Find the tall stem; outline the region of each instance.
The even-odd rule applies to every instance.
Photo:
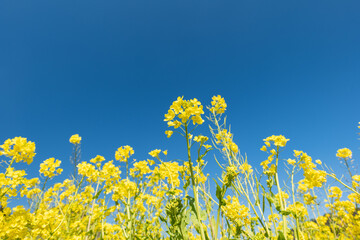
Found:
[[[197,217],[200,227],[199,225],[201,237],[202,240],[205,240],[205,235],[200,216],[200,209],[198,195],[198,191],[195,180],[194,173],[192,165],[190,147],[188,129],[188,123],[185,123],[185,129],[187,148],[188,158],[189,168],[190,168],[191,180],[194,194],[196,213]]]
[[[276,175],[275,173],[277,188],[278,188],[278,192],[280,201],[280,205],[281,211],[283,211],[285,210],[283,202],[282,192],[280,186],[278,175],[278,169],[279,151],[279,147],[277,147],[276,156]],[[285,217],[282,213],[283,225],[283,231],[285,239],[285,240],[287,239],[286,226],[286,215]]]

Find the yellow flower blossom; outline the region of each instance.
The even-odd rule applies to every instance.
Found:
[[[355,175],[351,178],[354,180],[358,182],[360,182],[360,175]]]
[[[115,159],[120,161],[121,162],[127,162],[130,157],[131,156],[135,153],[134,152],[133,148],[127,145],[119,148],[118,149],[115,154]]]
[[[337,157],[347,159],[345,158],[350,158],[352,157],[352,153],[350,149],[346,148],[343,148],[338,150],[336,155]]]
[[[229,195],[225,200],[225,206],[222,206],[221,209],[224,213],[224,214],[230,221],[238,226],[242,226],[250,224],[250,210],[245,206],[240,204],[238,199],[234,196],[231,198]]]
[[[208,141],[208,137],[200,135],[199,136],[195,136],[194,139],[194,141],[203,143],[207,141]]]
[[[151,172],[150,167],[149,169],[148,162],[146,161],[140,161],[135,163],[134,162],[134,166],[131,170],[130,168],[130,174],[137,177],[142,176]]]
[[[165,133],[169,139],[172,135],[173,133],[173,131],[169,130],[168,130],[166,131],[165,132]]]
[[[296,164],[296,160],[292,159],[289,158],[287,161],[287,163],[291,165],[295,165]]]
[[[342,194],[342,192],[340,188],[336,186],[334,186],[330,188],[329,191],[330,192],[329,196],[330,198],[334,198],[338,200],[341,198]]]
[[[206,147],[204,148],[208,149],[212,148],[212,146],[208,144],[204,144],[203,147]]]
[[[105,161],[105,158],[103,156],[97,155],[96,157],[91,159],[90,162],[95,163],[101,162]]]
[[[265,145],[261,147],[260,150],[266,152],[267,151],[267,147]]]
[[[75,134],[71,136],[69,140],[70,143],[75,144],[80,144],[80,143],[82,139],[79,135],[80,134]]]
[[[226,110],[227,104],[225,102],[224,98],[223,98],[219,95],[217,96],[213,96],[212,99],[212,103],[211,101],[212,108],[211,106],[210,110],[212,113],[221,114],[225,112]]]
[[[290,211],[295,218],[302,218],[308,215],[307,209],[305,208],[303,204],[299,202],[295,202],[294,204],[288,206],[287,210]]]
[[[317,196],[312,196],[311,194],[307,193],[308,194],[304,194],[304,203],[307,205],[314,204],[316,199],[317,199]]]
[[[204,113],[203,108],[203,107],[199,101],[195,98],[190,100],[184,100],[183,97],[178,97],[176,101],[174,101],[172,105],[170,107],[167,114],[165,114],[165,118],[164,121],[168,122],[169,127],[170,126],[174,126],[174,128],[178,128],[181,124],[184,124],[188,122],[188,120],[192,120],[193,124],[201,124],[205,121],[200,116]],[[177,116],[181,121],[177,120],[173,121]]]
[[[34,156],[36,155],[35,150],[35,143],[29,141],[28,142],[26,138],[19,137],[15,137],[15,138],[6,140],[3,145],[0,145],[1,150],[0,152],[0,156],[5,156],[10,158],[16,162],[20,162],[21,161],[25,162],[29,165],[33,160]]]
[[[223,149],[222,149],[224,152],[227,151],[231,152],[235,154],[238,153],[238,147],[233,141],[233,137],[232,133],[228,132],[228,130],[226,129],[224,129],[215,135],[216,141],[217,144],[221,144],[223,147]]]
[[[250,174],[253,172],[252,167],[251,165],[246,162],[242,164],[239,168],[239,169],[243,175],[246,171],[249,175]]]
[[[161,153],[161,150],[160,149],[156,149],[151,151],[150,150],[149,155],[155,158],[158,158],[160,153]]]
[[[55,158],[50,158],[44,161],[44,162],[40,164],[40,168],[39,172],[45,176],[46,177],[52,178],[53,177],[56,175],[60,175],[63,170],[60,168],[57,167],[59,167],[61,163],[60,159],[55,161]],[[59,168],[57,169],[55,168]]]
[[[287,142],[290,140],[288,139],[287,139],[282,135],[273,135],[269,137],[268,137],[262,141],[266,142],[264,143],[274,142],[272,143],[276,146],[282,147],[285,147]]]

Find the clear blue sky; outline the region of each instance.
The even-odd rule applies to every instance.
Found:
[[[40,162],[50,157],[55,157],[63,161],[64,176],[70,172],[69,156],[73,147],[68,141],[71,135],[77,133],[82,136],[83,161],[100,154],[109,160],[114,159],[114,150],[123,145],[131,145],[135,150],[135,158],[141,160],[147,158],[148,151],[158,148],[169,150],[169,159],[182,157],[185,146],[179,137],[167,139],[163,133],[167,128],[163,117],[171,103],[178,96],[183,96],[187,99],[196,97],[205,105],[209,104],[212,96],[220,93],[228,102],[228,119],[241,151],[247,154],[251,164],[257,165],[267,157],[259,149],[262,145],[262,139],[273,134],[282,134],[291,139],[286,149],[298,149],[337,168],[336,150],[347,146],[352,150],[355,159],[360,159],[357,124],[360,120],[360,4],[358,0],[341,1],[337,0],[301,1],[284,0],[272,1],[260,1],[240,0],[233,1],[143,0],[109,0],[105,1],[83,0],[1,0],[0,5],[0,49],[1,115],[0,122],[1,142],[8,138],[23,136],[37,143],[37,156],[31,168],[34,172],[38,171]],[[216,165],[210,155],[207,171],[212,171]],[[196,133],[208,133],[204,125]]]

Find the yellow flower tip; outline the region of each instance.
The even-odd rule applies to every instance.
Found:
[[[208,137],[200,135],[199,136],[195,136],[194,139],[194,141],[198,142],[203,143],[207,141],[208,141]]]
[[[315,161],[315,162],[320,165],[322,165],[322,161],[318,159]]]
[[[115,153],[115,159],[120,161],[121,162],[127,162],[127,161],[130,156],[134,154],[134,152],[133,148],[127,145],[125,146],[123,146],[119,148],[118,149]]]
[[[297,157],[301,155],[302,153],[302,151],[294,150],[294,156]]]
[[[261,147],[260,150],[266,152],[267,151],[267,147],[265,145]]]
[[[352,177],[354,181],[360,182],[360,175],[355,175]]]
[[[223,98],[219,95],[217,96],[213,96],[212,99],[212,103],[211,101],[212,108],[211,106],[210,111],[214,114],[221,114],[225,112],[226,110],[227,104],[225,102],[224,98]]]
[[[163,153],[165,156],[168,154],[167,150],[164,150]]]
[[[173,132],[174,131],[168,130],[166,131],[165,132],[166,136],[167,134],[167,138],[170,138],[172,136]]]
[[[150,159],[147,159],[148,162],[150,166],[154,165],[155,163],[155,161]]]
[[[207,144],[204,144],[203,147],[206,147],[204,148],[208,149],[212,148],[212,146]]]
[[[2,149],[0,156],[4,155],[5,156],[11,158],[17,162],[23,161],[29,164],[33,161],[34,156],[36,155],[35,151],[36,147],[34,142],[29,141],[28,142],[26,138],[20,137],[14,137],[16,138],[6,140],[3,145],[0,145],[1,150]]]
[[[274,145],[278,147],[285,147],[287,142],[291,139],[287,139],[282,135],[273,135],[269,137],[267,137],[267,138],[263,140],[268,147],[270,147],[270,143],[269,143],[270,141],[273,142]]]
[[[61,163],[60,159],[55,161],[55,158],[48,158],[50,159],[46,159],[43,163],[40,164],[40,171],[39,169],[40,174],[42,174],[46,177],[52,178],[53,177],[62,173],[63,169],[57,167],[59,167]],[[59,169],[56,169],[57,168]]]
[[[70,143],[75,144],[80,144],[80,143],[82,139],[78,134],[75,134],[71,136],[69,140]]]
[[[290,159],[290,158],[287,160],[288,164],[293,165],[295,165],[296,161],[297,160]]]
[[[160,149],[156,149],[154,150],[149,152],[149,155],[155,158],[159,158],[158,157],[161,151]]]
[[[336,154],[337,157],[345,159],[348,158],[352,158],[352,153],[350,149],[346,148],[341,148],[343,149],[339,149]]]
[[[97,155],[96,157],[91,159],[90,162],[95,163],[101,162],[106,160],[105,159],[103,156]]]

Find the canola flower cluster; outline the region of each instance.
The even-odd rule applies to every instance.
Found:
[[[82,138],[77,134],[70,137],[69,141],[73,146],[72,162],[75,166],[74,175],[60,182],[55,180],[63,171],[60,160],[53,158],[45,159],[40,165],[39,172],[40,178],[27,178],[26,170],[20,169],[20,161],[31,165],[35,156],[35,143],[21,137],[6,140],[0,147],[1,166],[0,179],[0,239],[110,239],[129,240],[162,239],[167,240],[252,239],[256,240],[267,239],[303,240],[308,239],[360,239],[360,216],[359,212],[360,196],[360,175],[356,174],[352,168],[353,154],[349,148],[341,148],[334,154],[343,164],[349,176],[344,178],[338,177],[319,159],[314,161],[305,151],[293,150],[293,155],[286,159],[282,152],[290,140],[282,135],[273,135],[263,139],[264,145],[259,149],[268,154],[264,161],[259,161],[260,167],[250,164],[246,157],[241,155],[238,146],[234,141],[234,135],[226,125],[224,114],[227,108],[224,98],[218,95],[212,98],[208,117],[211,135],[192,135],[197,127],[205,122],[203,106],[197,99],[185,100],[182,96],[173,102],[165,116],[164,120],[172,130],[166,130],[165,134],[168,139],[176,132],[182,135],[186,144],[187,159],[181,160],[177,158],[168,161],[168,150],[156,149],[149,151],[149,159],[139,160],[133,159],[134,149],[128,145],[119,147],[114,154],[115,160],[108,160],[99,154],[88,161],[82,161],[79,154]],[[204,172],[208,159],[214,159],[223,171],[220,177],[214,181]],[[278,169],[288,169],[287,175]],[[218,160],[220,154],[224,161]],[[215,153],[210,157],[209,152]],[[29,204],[24,205],[25,199]]]

